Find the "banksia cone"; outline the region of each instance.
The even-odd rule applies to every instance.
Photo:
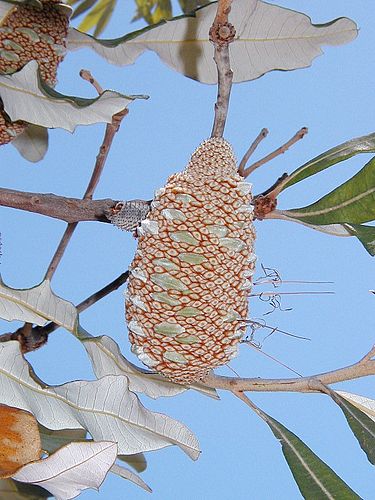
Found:
[[[244,321],[248,315],[248,294],[251,287],[255,263],[253,248],[255,234],[252,223],[251,188],[238,173],[231,146],[224,139],[212,138],[202,143],[194,153],[184,172],[173,175],[169,178],[165,187],[156,193],[149,214],[138,229],[138,248],[130,269],[130,275],[126,297],[126,316],[132,350],[144,364],[178,383],[186,384],[203,379],[211,369],[227,363],[237,354],[238,344],[246,329]]]
[[[28,5],[22,5],[12,8],[0,22],[0,73],[9,74],[16,72],[32,60],[38,61],[41,78],[51,86],[56,84],[56,74],[58,65],[64,57],[66,49],[66,40],[69,22],[66,7],[58,0],[42,0],[43,8],[39,9]],[[23,122],[12,123],[4,112],[0,98],[0,144],[5,144],[11,141],[20,133],[24,131],[27,125]]]

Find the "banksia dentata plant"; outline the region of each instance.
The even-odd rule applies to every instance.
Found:
[[[32,60],[38,61],[41,78],[52,87],[56,84],[56,74],[59,63],[63,60],[66,49],[66,40],[69,23],[69,8],[58,0],[41,0],[42,8],[24,4],[12,8],[0,22],[0,73],[11,74],[19,70]],[[0,145],[8,143],[25,130],[27,124],[23,122],[12,123],[4,112],[0,98]]]
[[[185,170],[169,177],[166,186],[156,193],[149,213],[138,229],[138,246],[135,257],[130,267],[130,274],[126,296],[126,316],[132,350],[144,364],[178,383],[187,384],[204,379],[211,369],[227,363],[237,355],[238,344],[246,329],[244,321],[248,316],[248,299],[256,259],[253,250],[254,238],[251,186],[237,173],[237,167],[231,146],[222,138],[212,138],[202,143],[194,153]]]

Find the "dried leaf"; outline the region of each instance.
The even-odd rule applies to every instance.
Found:
[[[151,488],[136,474],[129,470],[116,464],[115,464],[111,467],[110,471],[115,474],[119,476],[132,482],[146,491],[150,493],[152,492]]]
[[[39,460],[41,455],[41,442],[37,422],[33,415],[29,412],[2,404],[0,406],[0,478],[6,478],[11,476],[24,465],[32,461]]]
[[[48,321],[52,321],[57,324],[72,332],[76,331],[78,316],[76,308],[69,302],[61,298],[54,294],[51,288],[49,280],[45,280],[41,284],[29,289],[14,289],[6,286],[0,277],[0,317],[8,321],[17,320],[32,323],[41,326],[45,325]]]
[[[39,77],[37,61],[31,61],[18,72],[8,75],[0,75],[0,96],[3,101],[5,111],[13,121],[21,120],[48,128],[62,128],[72,132],[79,125],[86,125],[103,122],[111,123],[113,114],[120,112],[133,100],[137,98],[147,98],[143,96],[126,96],[113,91],[104,91],[99,97],[92,99],[80,98],[61,94],[45,84]]]
[[[325,24],[313,25],[309,17],[301,13],[256,0],[236,0],[232,5],[229,21],[237,28],[237,35],[230,47],[232,68],[234,73],[233,82],[253,80],[272,70],[291,70],[309,66],[314,58],[322,54],[321,45],[339,45],[353,40],[357,34],[357,28],[354,22],[346,18],[340,18]],[[73,50],[89,46],[109,62],[119,65],[132,64],[146,50],[151,50],[157,53],[164,62],[175,70],[189,77],[205,83],[217,83],[217,72],[213,57],[213,49],[208,33],[217,9],[216,2],[196,10],[191,16],[180,16],[112,40],[99,40],[73,29],[68,36],[68,49]]]
[[[24,466],[12,477],[16,480],[44,487],[60,500],[71,499],[80,494],[81,491],[90,488],[98,489],[104,480],[109,470],[112,466],[116,458],[117,452],[117,447],[116,443],[108,442],[86,442],[82,443],[72,443],[65,446],[47,458]]]
[[[141,404],[136,395],[129,390],[127,376],[107,376],[95,381],[76,381],[57,386],[48,386],[37,380],[29,365],[20,353],[18,342],[10,341],[5,343],[0,343],[0,400],[6,404],[10,403],[31,412],[40,424],[50,429],[86,429],[96,441],[106,440],[118,443],[119,454],[130,455],[136,453],[160,449],[172,445],[177,445],[193,459],[197,459],[200,453],[198,441],[192,432],[181,423],[165,415],[149,411]]]
[[[14,138],[11,143],[25,159],[31,162],[37,162],[43,159],[48,149],[48,130],[45,128],[37,125],[29,124],[24,132]]]
[[[169,381],[164,377],[155,373],[152,374],[146,370],[139,368],[127,360],[122,354],[118,345],[114,340],[107,336],[95,337],[84,337],[80,336],[90,357],[95,375],[99,378],[109,374],[118,375],[126,375],[129,380],[129,387],[131,391],[143,393],[154,399],[161,397],[169,397],[174,396],[183,392],[190,387],[199,391],[213,398],[218,399],[216,391],[198,384],[187,387]]]

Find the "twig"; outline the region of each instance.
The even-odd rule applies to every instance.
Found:
[[[36,350],[46,343],[49,335],[45,332],[38,332],[33,328],[31,323],[25,323],[23,326],[12,333],[7,333],[0,336],[0,342],[5,342],[15,340],[20,343],[21,352],[24,353]]]
[[[271,153],[266,156],[248,167],[244,170],[243,175],[244,178],[248,177],[251,173],[264,164],[267,163],[278,156],[284,153],[294,144],[300,140],[308,133],[308,129],[306,127],[302,127],[291,139]]]
[[[300,378],[280,379],[240,378],[225,377],[212,374],[208,375],[204,382],[208,387],[233,391],[273,392],[318,392],[321,390],[317,388],[317,382],[327,385],[359,378],[366,376],[375,375],[375,360],[371,359],[375,356],[375,345],[366,356],[356,363],[343,368],[310,376]]]
[[[107,124],[103,141],[96,159],[96,161],[92,175],[83,198],[84,200],[91,199],[99,181],[104,168],[107,157],[115,135],[119,128],[121,122],[128,112],[129,110],[125,109],[113,116],[112,122],[111,124]],[[45,279],[51,280],[57,268],[73,234],[79,222],[74,222],[69,224],[64,233],[46,272]]]
[[[90,71],[82,69],[79,74],[80,74],[80,77],[87,81],[92,85],[93,85],[99,95],[100,95],[103,93],[103,89],[100,85],[92,75]]]
[[[117,278],[107,285],[87,298],[75,307],[80,314],[82,312],[112,292],[118,289],[122,285],[126,282],[129,276],[129,271],[127,271],[118,276]]]
[[[215,114],[211,137],[222,137],[224,132],[225,124],[228,112],[229,102],[233,77],[233,73],[230,67],[229,44],[234,40],[235,34],[235,29],[228,21],[228,15],[231,9],[232,0],[219,0],[216,15],[213,23],[210,29],[209,36],[210,40],[214,45],[214,60],[216,64],[218,76],[218,87],[217,100],[215,104]]]
[[[11,340],[18,340],[21,344],[22,352],[30,352],[35,350],[48,341],[48,335],[60,327],[61,326],[53,322],[51,322],[44,326],[35,326],[25,335],[24,327],[29,324],[26,324],[15,332],[0,335],[0,342],[5,342]],[[75,307],[79,314],[112,292],[116,290],[128,280],[129,272],[127,271],[123,273],[110,283],[84,300]]]
[[[240,175],[244,177],[244,173],[245,167],[248,161],[251,156],[255,151],[261,141],[267,136],[269,132],[267,128],[263,128],[260,132],[247,151],[243,157],[239,165],[238,172]]]
[[[119,202],[118,200],[106,199],[98,200],[69,198],[52,194],[23,192],[8,189],[0,188],[0,206],[2,206],[36,213],[58,219],[70,223],[85,221],[92,221],[109,223],[114,209]],[[134,209],[140,206],[144,205],[145,209],[150,206],[150,202],[145,200],[131,200],[125,203],[132,216],[135,212]]]

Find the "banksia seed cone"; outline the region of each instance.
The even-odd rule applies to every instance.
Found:
[[[26,5],[22,5],[12,8],[0,22],[0,73],[9,74],[16,72],[32,60],[37,60],[42,79],[52,86],[56,84],[56,74],[58,65],[64,57],[66,48],[66,40],[69,22],[66,11],[58,0],[42,0],[43,5],[42,9]],[[11,122],[5,113],[0,98],[0,145],[10,142],[20,133],[24,131],[27,125],[23,122]]]
[[[178,383],[188,384],[203,379],[211,369],[224,364],[237,355],[238,343],[245,331],[244,321],[248,315],[248,296],[255,264],[253,249],[255,234],[252,223],[251,188],[238,173],[231,146],[224,139],[212,138],[202,143],[194,153],[184,172],[173,175],[169,178],[165,187],[156,193],[151,210],[138,229],[138,248],[130,269],[130,275],[126,297],[126,316],[132,350],[144,364]]]

